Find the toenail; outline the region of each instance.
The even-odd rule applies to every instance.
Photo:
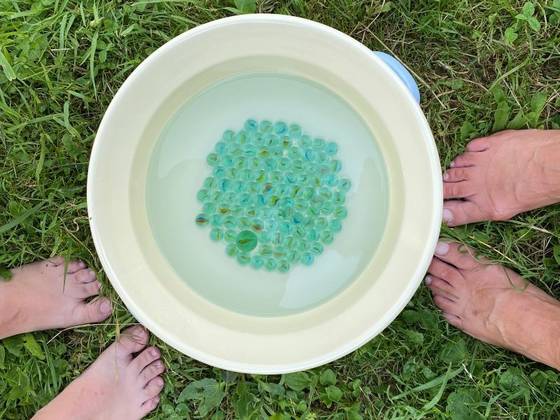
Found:
[[[100,305],[100,309],[103,314],[110,314],[112,309],[110,301],[108,299],[104,299],[101,303]]]
[[[435,254],[438,255],[445,255],[448,253],[449,249],[449,244],[444,242],[438,242],[438,243],[435,250]]]
[[[150,354],[155,357],[157,357],[159,354],[159,350],[156,348],[151,348],[150,350]]]
[[[452,222],[453,220],[453,215],[451,211],[449,209],[445,208],[443,210],[443,220],[447,223]]]
[[[449,179],[449,175],[446,171],[446,173],[444,173],[443,178],[443,180],[447,181]]]
[[[160,387],[164,385],[164,382],[162,378],[161,377],[157,377],[155,380],[155,384]]]
[[[426,276],[425,281],[426,285],[430,285],[432,281],[432,280],[431,276],[427,275],[429,276]]]
[[[453,161],[449,164],[449,168],[450,166],[451,168],[455,166],[455,162]]]

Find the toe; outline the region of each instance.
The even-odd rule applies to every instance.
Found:
[[[462,329],[463,327],[462,319],[458,316],[454,314],[443,312],[443,315],[446,320],[452,325],[457,328]]]
[[[435,304],[439,308],[444,312],[455,315],[458,315],[457,310],[458,310],[458,306],[456,302],[444,296],[440,295],[434,295],[433,299]]]
[[[472,173],[471,168],[451,168],[446,171],[443,175],[443,181],[453,183],[469,180],[468,179],[472,178]]]
[[[490,147],[490,143],[488,139],[486,137],[482,137],[473,140],[467,144],[467,148],[466,146],[467,151],[472,152],[480,152],[485,151]]]
[[[450,200],[444,202],[443,219],[446,224],[451,227],[488,220],[488,217],[480,210],[479,206],[470,200]]]
[[[72,274],[77,273],[77,272],[86,268],[86,264],[82,261],[73,261],[68,264],[67,271],[68,274]]]
[[[81,283],[87,283],[94,282],[97,278],[96,274],[93,270],[89,269],[83,269],[79,271],[72,275],[72,278],[76,280],[76,282]]]
[[[160,351],[155,347],[149,347],[142,351],[139,355],[135,357],[130,366],[134,371],[136,375],[140,375],[141,372],[150,364],[160,358]],[[146,381],[143,385],[145,385]]]
[[[141,417],[143,417],[147,415],[147,414],[155,409],[159,403],[160,399],[158,395],[144,402],[141,407]]]
[[[437,277],[444,280],[454,286],[459,282],[463,280],[462,276],[459,270],[451,265],[443,261],[438,258],[434,258],[429,266],[428,271],[432,276]]]
[[[159,395],[164,385],[164,380],[159,376],[154,378],[146,384],[145,389],[144,387],[144,392],[146,399],[147,400]]]
[[[477,156],[477,153],[471,152],[467,152],[458,156],[450,163],[450,167],[453,168],[470,167],[475,165]]]
[[[445,242],[441,241],[436,245],[435,254],[439,259],[460,269],[469,270],[479,267],[481,263],[477,260],[475,252],[470,248],[462,244],[454,242]]]
[[[117,345],[117,351],[119,356],[125,358],[132,357],[132,354],[139,352],[146,347],[148,341],[149,335],[147,331],[144,327],[140,326],[136,326],[127,329],[122,332],[119,337],[116,343]]]
[[[443,195],[445,200],[457,198],[466,198],[474,195],[474,187],[472,183],[467,181],[461,181],[459,182],[444,182],[443,189]]]
[[[457,295],[459,293],[454,286],[444,280],[437,277],[431,276],[427,276],[425,281],[427,286],[428,286],[434,295],[438,294],[446,297],[454,301],[459,299]]]
[[[82,302],[74,309],[74,325],[102,322],[112,313],[112,306],[110,300],[106,298],[101,298],[88,303]]]
[[[56,268],[62,273],[73,274],[85,268],[86,264],[81,261],[73,261],[67,262],[64,257],[58,256],[49,259],[44,262],[46,267],[51,269]]]
[[[48,268],[52,268],[61,266],[63,265],[65,261],[64,257],[58,256],[50,258],[44,262],[46,267]]]
[[[145,367],[142,371],[140,376],[143,386],[149,382],[156,377],[162,374],[165,370],[165,366],[162,360],[156,360]]]
[[[73,297],[80,299],[85,299],[94,296],[98,295],[101,287],[101,284],[97,281],[93,281],[95,282],[73,284],[69,285],[68,289],[68,293]]]

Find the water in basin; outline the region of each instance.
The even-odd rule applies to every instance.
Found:
[[[361,272],[370,261],[382,237],[387,217],[388,189],[386,169],[381,152],[371,131],[360,116],[340,96],[313,82],[297,77],[279,74],[255,73],[230,78],[214,85],[186,100],[170,119],[158,139],[150,160],[146,194],[148,217],[153,234],[162,253],[187,285],[207,300],[226,309],[253,316],[281,316],[308,310],[332,298],[343,291]],[[211,241],[206,230],[195,225],[194,220],[201,208],[195,196],[205,178],[212,173],[205,159],[225,130],[239,130],[248,118],[289,121],[299,124],[307,133],[336,142],[339,146],[338,156],[342,163],[342,174],[352,181],[352,188],[347,195],[348,216],[341,231],[311,267],[297,265],[287,273],[269,272],[242,266],[225,255],[223,244]]]

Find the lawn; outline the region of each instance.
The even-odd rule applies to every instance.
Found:
[[[122,327],[135,322],[108,283],[93,248],[86,210],[86,183],[88,158],[98,125],[113,95],[131,71],[155,49],[183,31],[214,19],[253,9],[253,1],[203,0],[97,0],[0,0],[0,267],[12,267],[58,254],[82,259],[99,271],[105,294],[114,301],[114,315],[102,325],[24,335],[0,342],[0,419],[26,419],[44,405],[96,358]],[[421,418],[477,419],[481,418],[560,419],[560,373],[511,353],[476,341],[447,325],[434,306],[428,291],[422,286],[397,320],[379,336],[354,353],[327,366],[304,373],[281,376],[240,375],[203,365],[153,339],[162,350],[168,371],[161,403],[153,419],[208,418],[338,419]],[[471,138],[508,128],[560,128],[560,1],[466,0],[263,0],[256,3],[257,11],[301,16],[330,25],[356,38],[372,49],[392,52],[415,71],[423,96],[421,105],[432,127],[444,167]],[[560,209],[557,205],[501,223],[483,223],[461,228],[442,230],[444,235],[467,243],[489,257],[508,265],[548,292],[560,296]]]

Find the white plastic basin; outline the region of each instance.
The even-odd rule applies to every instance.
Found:
[[[333,28],[299,18],[274,15],[246,15],[211,22],[184,33],[161,47],[138,66],[115,95],[100,125],[91,156],[88,180],[88,208],[95,247],[110,281],[130,312],[156,336],[180,351],[200,361],[228,370],[250,373],[273,374],[309,369],[344,356],[376,336],[397,316],[414,294],[428,267],[439,233],[442,202],[440,165],[432,134],[421,110],[399,77],[365,46]],[[284,275],[239,267],[193,225],[197,204],[193,195],[205,176],[203,160],[223,130],[243,121],[252,106],[257,117],[296,119],[310,132],[324,131],[338,138],[344,168],[353,182],[347,223],[333,244],[312,267],[299,267]],[[258,96],[256,85],[232,94],[240,97],[229,105],[208,93],[218,83],[257,74],[279,76],[313,85],[322,91],[316,98],[306,90],[287,87]],[[351,120],[361,127],[351,135],[346,135]],[[350,111],[334,111],[337,99]],[[279,100],[287,91],[294,103]],[[152,186],[153,172],[161,175]],[[190,103],[190,113],[181,111]]]

